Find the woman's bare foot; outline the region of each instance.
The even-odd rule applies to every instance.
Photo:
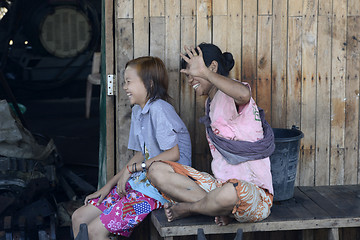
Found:
[[[215,217],[215,223],[220,226],[224,226],[229,224],[232,220],[229,216],[219,216]]]
[[[177,203],[173,205],[170,203],[165,203],[164,206],[165,214],[168,220],[168,222],[171,222],[177,219],[179,219],[191,215],[189,209],[188,207],[187,209],[187,203]]]

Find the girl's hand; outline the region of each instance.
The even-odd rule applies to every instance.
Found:
[[[86,197],[84,201],[84,205],[87,205],[89,200],[96,198],[100,198],[99,199],[97,203],[97,205],[100,205],[104,198],[108,195],[111,190],[111,188],[109,189],[105,184],[105,186],[94,193],[91,194],[87,196]]]
[[[194,77],[203,77],[205,72],[205,71],[209,70],[208,69],[205,64],[203,59],[203,55],[201,50],[198,46],[197,49],[199,54],[197,54],[194,48],[189,49],[187,46],[183,46],[188,56],[188,57],[185,55],[181,53],[180,52],[180,56],[187,62],[188,67],[185,69],[181,69],[180,72],[190,75]]]
[[[118,193],[120,197],[122,197],[126,195],[126,191],[125,188],[126,184],[130,177],[131,176],[130,173],[126,172],[124,172],[120,178],[117,183],[117,193]]]

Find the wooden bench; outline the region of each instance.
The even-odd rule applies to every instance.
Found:
[[[205,234],[219,234],[236,233],[239,228],[245,232],[268,231],[307,230],[308,229],[329,229],[328,235],[328,239],[336,240],[339,239],[339,228],[360,227],[360,185],[345,185],[340,186],[294,187],[294,197],[288,200],[274,203],[270,216],[263,221],[256,223],[240,223],[234,222],[226,226],[218,226],[213,222],[213,217],[201,216],[193,216],[171,222],[168,222],[162,209],[155,211],[151,214],[151,220],[155,228],[160,236],[167,240],[171,240],[176,236],[197,235],[198,229],[203,229]],[[155,234],[152,234],[152,239],[156,239]]]

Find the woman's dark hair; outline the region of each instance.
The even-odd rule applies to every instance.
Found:
[[[233,67],[235,63],[233,56],[230,52],[224,52],[223,54],[219,47],[213,44],[209,43],[201,43],[199,46],[203,54],[203,58],[206,66],[209,67],[212,62],[212,61],[216,61],[218,64],[218,68],[217,73],[224,76],[228,76],[230,71]],[[182,59],[181,64],[181,69],[186,69],[187,63],[187,62]],[[197,49],[194,50],[198,53]]]
[[[125,66],[125,70],[129,66],[135,68],[139,77],[143,82],[148,93],[147,97],[152,101],[158,99],[162,99],[166,101],[170,100],[167,92],[168,88],[168,83],[169,83],[167,71],[165,66],[162,60],[157,57],[145,56],[141,57],[128,61]]]

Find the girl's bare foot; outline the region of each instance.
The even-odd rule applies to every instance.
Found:
[[[190,215],[190,212],[187,207],[187,203],[177,203],[173,205],[170,203],[165,203],[164,206],[165,214],[168,220],[168,222],[174,221],[174,220],[182,218]]]
[[[232,219],[228,216],[217,216],[219,217],[215,217],[215,223],[220,226],[224,226],[229,224],[230,223]]]

